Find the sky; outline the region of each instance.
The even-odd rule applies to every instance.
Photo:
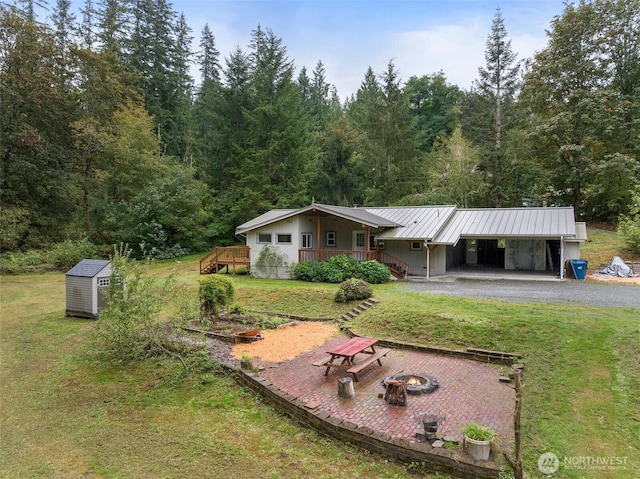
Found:
[[[217,47],[224,59],[238,46],[247,51],[251,32],[259,25],[264,29],[270,29],[280,38],[296,68],[296,74],[305,65],[310,77],[319,59],[323,62],[326,72],[326,81],[336,86],[339,96],[344,99],[357,91],[369,66],[378,74],[385,72],[389,61],[393,61],[402,80],[406,81],[412,76],[430,75],[442,71],[448,82],[468,91],[478,74],[478,67],[485,66],[484,51],[496,9],[500,8],[512,47],[519,59],[528,58],[545,47],[548,39],[546,33],[553,18],[564,10],[563,0],[397,0],[291,0],[285,1],[263,0],[173,0],[173,7],[179,13],[184,13],[194,36],[194,49],[198,46],[203,28],[207,22],[215,37]]]

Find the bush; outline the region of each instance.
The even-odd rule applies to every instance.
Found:
[[[292,272],[294,279],[311,282],[324,282],[325,270],[324,272],[323,262],[312,261],[310,262],[296,263],[292,268]]]
[[[356,300],[360,300],[369,298],[373,295],[373,291],[370,285],[361,279],[351,278],[341,283],[340,288],[335,296],[335,302],[344,302]]]
[[[631,249],[635,254],[640,254],[640,186],[637,186],[633,196],[633,204],[628,215],[624,215],[621,217],[618,229],[618,233],[629,249]]]
[[[279,278],[279,268],[287,265],[287,255],[280,252],[278,248],[269,245],[265,245],[260,252],[259,257],[255,264],[255,267],[264,277],[269,278],[273,275],[275,278]]]
[[[355,277],[360,278],[371,284],[379,284],[388,282],[392,279],[390,273],[387,267],[375,260],[366,261],[358,263]]]
[[[14,274],[37,273],[41,273],[46,271],[51,268],[45,263],[41,254],[35,251],[30,251],[23,253],[7,253],[0,256],[0,274]]]
[[[208,318],[212,316],[219,316],[222,309],[228,307],[233,301],[235,294],[235,289],[232,281],[227,277],[216,275],[211,275],[200,281],[199,292],[199,296],[202,314],[204,318]]]
[[[351,278],[360,278],[371,284],[378,284],[387,282],[391,279],[389,271],[386,267],[375,260],[360,262],[349,256],[343,255],[338,255],[325,262],[310,262],[298,263],[293,266],[292,271],[293,277],[298,280],[316,282],[339,283]]]
[[[65,271],[70,269],[83,259],[89,259],[94,258],[97,254],[96,246],[91,243],[87,238],[79,240],[67,240],[61,243],[55,244],[50,254],[50,261],[57,270]]]

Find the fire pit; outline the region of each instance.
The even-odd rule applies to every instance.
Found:
[[[387,388],[388,381],[401,381],[405,383],[406,390],[407,394],[414,395],[418,395],[433,392],[439,387],[438,379],[425,375],[411,373],[413,374],[398,374],[384,378],[382,381],[384,387]]]

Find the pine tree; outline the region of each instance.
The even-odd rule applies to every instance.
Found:
[[[508,113],[508,107],[513,103],[519,85],[520,63],[516,61],[517,55],[511,50],[511,41],[507,39],[507,33],[500,9],[498,8],[494,17],[490,33],[487,39],[485,54],[486,68],[479,67],[479,79],[477,83],[479,92],[486,98],[493,100],[494,106],[493,114],[495,125],[495,149],[500,151],[505,125],[505,118]]]

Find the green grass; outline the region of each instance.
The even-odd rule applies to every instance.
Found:
[[[168,359],[144,361],[122,367],[90,360],[85,347],[88,335],[96,322],[64,317],[64,274],[54,274],[0,277],[2,347],[0,353],[1,423],[0,478],[101,478],[216,477],[239,478],[351,478],[366,477],[407,478],[411,475],[401,466],[319,435],[298,425],[263,403],[260,398],[240,387],[229,376],[219,373],[186,374],[178,361]],[[178,264],[177,280],[194,281],[195,261]],[[253,295],[259,283],[239,277],[239,290]],[[165,275],[176,265],[167,263],[152,267],[158,277]],[[301,295],[311,298],[319,297],[315,287],[308,291],[300,285]]]
[[[581,258],[588,260],[588,268],[596,270],[603,264],[609,264],[613,256],[618,256],[627,261],[640,262],[640,255],[634,253],[624,245],[616,233],[603,230],[597,230],[589,229],[587,234],[588,238],[587,242],[581,244]]]
[[[406,468],[315,434],[282,416],[224,374],[208,373],[186,374],[177,361],[166,359],[145,361],[124,367],[95,362],[86,355],[87,337],[96,322],[64,317],[65,297],[64,274],[50,273],[42,275],[0,276],[1,386],[0,478],[114,477],[345,478],[368,477],[409,478],[415,465]],[[531,477],[543,477],[537,470],[537,457],[550,450],[562,457],[626,456],[627,468],[610,471],[561,468],[558,478],[636,478],[640,465],[640,310],[629,308],[601,308],[531,302],[521,304],[401,292],[393,283],[373,287],[379,304],[353,321],[355,332],[370,336],[451,348],[477,347],[522,353],[524,357],[523,445],[525,469]],[[337,286],[235,277],[238,302],[251,309],[320,317],[336,317],[351,306],[332,302]],[[197,290],[197,257],[157,264],[150,271],[161,279],[173,272],[177,282]]]

